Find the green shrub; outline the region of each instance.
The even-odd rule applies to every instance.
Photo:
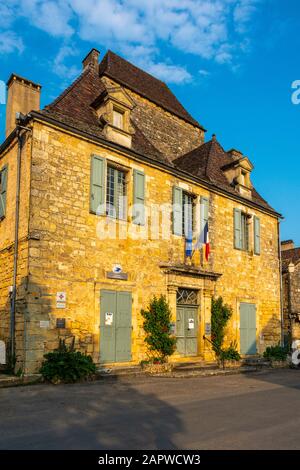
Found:
[[[226,360],[234,361],[238,361],[242,358],[237,350],[237,347],[236,342],[231,342],[229,347],[221,350],[219,357],[222,362]]]
[[[282,347],[279,343],[278,345],[274,346],[267,347],[264,353],[263,352],[263,357],[270,360],[279,361],[286,361],[287,357],[289,351],[287,346]]]
[[[165,297],[161,295],[159,298],[153,297],[147,310],[141,310],[141,313],[144,318],[143,328],[146,334],[145,339],[149,349],[156,358],[159,358],[160,362],[166,362],[168,356],[170,356],[174,353],[176,344],[176,338],[170,333],[171,313],[169,305]]]
[[[90,379],[96,374],[96,367],[91,356],[85,355],[78,351],[74,351],[73,346],[67,347],[64,341],[61,341],[58,349],[52,352],[48,353],[44,356],[45,360],[40,368],[40,372],[44,379],[53,383],[58,383],[62,382],[67,383]]]
[[[227,305],[223,303],[222,296],[216,299],[212,297],[211,316],[211,338],[213,349],[217,356],[221,354],[225,333],[225,328],[227,323],[232,315],[232,309]]]

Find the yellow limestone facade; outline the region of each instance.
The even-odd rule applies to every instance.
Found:
[[[254,303],[257,310],[257,352],[262,353],[267,345],[279,343],[281,330],[280,311],[280,286],[278,248],[278,221],[276,217],[254,208],[197,184],[187,178],[179,178],[153,164],[147,164],[123,153],[96,143],[41,122],[34,121],[22,154],[21,200],[16,329],[17,367],[22,367],[26,373],[37,371],[45,353],[57,347],[59,339],[75,335],[77,348],[92,355],[95,362],[101,363],[100,302],[100,289],[132,292],[132,363],[137,363],[147,356],[140,310],[146,308],[152,295],[167,295],[176,322],[176,293],[178,288],[190,288],[198,290],[198,356],[209,360],[213,358],[209,343],[203,339],[206,324],[210,323],[211,297],[221,295],[233,310],[233,316],[228,327],[226,341],[235,340],[239,346],[239,306],[241,302]],[[165,229],[171,231],[171,215],[159,214],[163,218],[162,231],[153,237],[147,227],[138,227],[131,224],[130,209],[132,201],[133,182],[132,173],[134,169],[144,171],[146,179],[146,206],[168,204],[172,202],[172,189],[175,184],[199,197],[206,196],[210,199],[209,209],[211,242],[211,255],[208,263],[196,252],[190,265],[184,272],[173,271],[169,266],[185,264],[185,243],[183,238],[171,234],[169,239],[163,239]],[[89,213],[91,157],[94,153],[127,169],[128,214],[125,221],[109,220],[108,228],[113,235],[115,230],[122,232],[124,239],[103,238],[103,231],[107,218]],[[12,267],[16,181],[16,144],[12,144],[0,159],[1,167],[8,163],[7,216],[0,222],[0,261],[1,265],[0,286],[1,332],[2,339],[7,340],[9,327],[9,287],[12,282]],[[233,208],[239,208],[250,214],[259,216],[261,221],[261,255],[254,255],[252,250],[245,252],[234,249],[233,238]],[[120,264],[128,276],[127,280],[108,279],[107,274],[114,264]],[[56,292],[66,292],[66,304],[64,309],[57,309]],[[218,279],[193,274],[201,265],[204,272],[222,274]],[[57,329],[56,318],[66,319],[65,329]],[[174,360],[182,360],[181,356],[175,353]]]

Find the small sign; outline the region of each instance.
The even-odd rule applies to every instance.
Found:
[[[66,303],[64,302],[57,302],[56,304],[56,308],[59,309],[65,309],[66,307]]]
[[[56,297],[56,301],[59,302],[66,302],[67,298],[67,296],[66,292],[57,292]]]
[[[1,340],[0,343],[0,364],[4,365],[5,363],[6,365],[6,350],[4,341]]]
[[[113,313],[109,312],[106,312],[105,315],[105,326],[111,326],[113,323]]]
[[[56,328],[62,329],[66,328],[66,322],[65,318],[57,318],[56,321]]]
[[[194,328],[194,324],[195,322],[193,318],[190,318],[188,321],[188,328],[189,330],[193,330]]]
[[[114,266],[113,264],[112,272],[116,274],[121,273],[122,273],[122,266],[119,264],[115,264]]]
[[[41,320],[43,321],[40,321],[40,328],[49,328],[50,326],[50,321],[45,320]]]
[[[210,335],[211,333],[211,323],[205,323],[205,333],[206,335]]]
[[[121,273],[123,272],[117,273],[111,272],[107,272],[106,275],[107,278],[112,279],[124,280],[128,280],[128,274],[126,273]]]
[[[175,335],[176,331],[176,324],[175,322],[173,323],[174,322],[170,323],[170,330],[169,330],[171,335]]]

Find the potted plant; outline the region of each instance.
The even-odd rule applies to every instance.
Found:
[[[275,346],[273,346],[267,347],[263,355],[264,358],[270,361],[271,367],[278,368],[288,367],[288,349],[286,346],[282,346],[279,344]]]
[[[221,350],[220,353],[218,360],[219,358],[219,364],[223,369],[226,368],[239,368],[241,365],[240,361],[241,357],[238,351],[237,352],[237,347],[236,342],[231,342],[229,347]]]
[[[163,295],[158,298],[154,296],[151,300],[147,310],[141,310],[141,313],[144,319],[143,327],[145,332],[145,341],[147,345],[149,353],[149,359],[141,362],[141,365],[144,370],[151,374],[170,372],[172,369],[172,365],[168,362],[168,358],[174,353],[176,345],[176,337],[171,332],[171,310],[165,296]]]

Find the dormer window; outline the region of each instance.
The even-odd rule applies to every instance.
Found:
[[[118,110],[114,109],[113,112],[113,123],[114,127],[115,127],[122,130],[124,129],[124,113]]]
[[[99,123],[103,129],[103,133],[107,140],[115,142],[123,146],[131,148],[132,143],[132,137],[134,133],[134,129],[131,124],[130,115],[135,103],[121,86],[116,86],[114,87],[107,87],[105,91],[101,93],[91,105],[95,110],[99,119]]]
[[[232,161],[222,167],[222,169],[228,181],[235,189],[235,190],[248,199],[252,197],[252,186],[250,176],[253,166],[247,157],[243,156],[239,151],[233,149],[227,153],[232,159]]]

